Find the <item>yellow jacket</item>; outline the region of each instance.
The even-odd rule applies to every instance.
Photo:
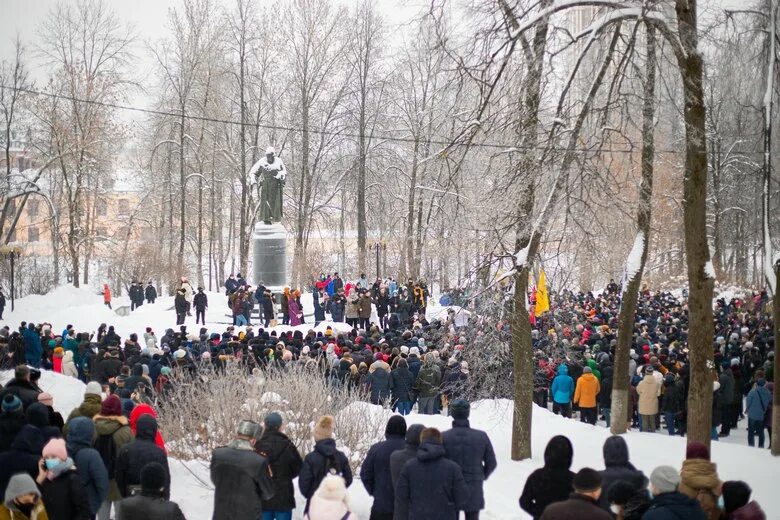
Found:
[[[0,520],[48,520],[48,518],[43,502],[39,500],[31,513],[30,518],[18,511],[11,511],[6,505],[0,505]]]
[[[598,379],[591,373],[583,373],[583,375],[578,378],[573,402],[583,408],[595,408],[597,405],[596,398],[600,390],[600,385]]]

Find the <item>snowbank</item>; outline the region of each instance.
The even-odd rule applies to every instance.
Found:
[[[470,421],[473,427],[485,430],[491,438],[499,463],[496,471],[487,482],[485,491],[487,508],[482,516],[487,519],[513,519],[528,518],[519,508],[518,499],[526,478],[535,469],[543,465],[544,448],[551,437],[560,434],[568,436],[574,445],[573,471],[586,466],[603,469],[602,446],[609,433],[605,427],[593,426],[557,416],[538,407],[534,407],[532,442],[533,459],[520,462],[510,461],[510,450],[512,402],[507,400],[490,400],[474,403]],[[739,479],[747,481],[754,490],[754,498],[770,513],[780,510],[780,496],[776,491],[775,479],[780,473],[780,459],[771,457],[768,450],[721,442],[714,442],[712,457],[723,480]],[[172,499],[178,502],[188,519],[203,520],[211,518],[213,493],[210,481],[207,461],[182,462],[175,459],[169,459],[172,476]],[[657,466],[667,464],[679,468],[685,452],[685,439],[661,434],[631,432],[624,436],[629,446],[631,461],[648,475]],[[74,379],[44,371],[42,378],[42,387],[55,395],[55,408],[65,415],[82,401],[84,385]],[[371,499],[357,478],[349,491],[353,510],[362,518],[369,518]],[[428,416],[413,414],[407,417],[407,424],[420,423],[443,430],[450,429],[450,419],[443,416]],[[371,407],[374,413],[390,417],[390,411],[365,403],[354,403],[358,408]],[[301,519],[304,499],[299,495],[296,500],[298,505],[294,518]],[[6,381],[11,375],[8,371],[0,373],[0,381]]]

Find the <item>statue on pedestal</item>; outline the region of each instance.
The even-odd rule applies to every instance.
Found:
[[[256,184],[258,188],[259,212],[259,220],[267,225],[281,221],[283,210],[283,190],[286,179],[286,169],[282,160],[276,156],[274,147],[268,147],[264,158],[260,159],[250,170],[250,176],[252,176],[252,185]]]

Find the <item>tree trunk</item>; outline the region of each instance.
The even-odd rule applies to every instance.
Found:
[[[711,434],[713,386],[712,311],[712,298],[714,282],[707,238],[706,206],[707,190],[706,115],[703,93],[703,59],[698,47],[697,18],[697,0],[676,0],[676,10],[680,40],[684,52],[678,57],[684,92],[685,109],[684,116],[686,131],[685,144],[686,150],[684,184],[684,229],[689,289],[689,329],[688,342],[691,376],[688,404],[688,442],[700,442],[709,447]]]
[[[776,20],[778,5],[773,0],[770,4],[769,54],[768,59],[767,81],[764,99],[764,130],[763,134],[764,154],[764,160],[762,176],[762,242],[764,254],[764,266],[765,278],[770,294],[775,294],[777,278],[774,273],[773,248],[771,240],[770,215],[771,209],[771,181],[772,165],[771,161],[772,149],[773,102],[774,94],[774,70],[776,58]]]
[[[180,222],[179,245],[177,255],[177,270],[176,277],[184,276],[184,254],[185,240],[186,218],[186,188],[185,145],[185,105],[180,106],[181,114],[180,118],[179,139],[180,154],[179,163],[180,189],[179,195],[180,199],[179,203]]]
[[[643,117],[642,179],[641,177],[639,207],[637,213],[637,235],[643,235],[641,255],[638,270],[634,273],[629,273],[622,295],[619,317],[618,343],[615,353],[611,413],[611,433],[622,434],[626,432],[628,424],[628,388],[630,377],[628,370],[638,293],[647,257],[650,239],[654,161],[655,79],[656,71],[655,32],[652,26],[646,25],[647,44],[647,74],[644,84]],[[632,254],[636,254],[637,240],[632,248]],[[631,262],[626,262],[626,268],[630,268]]]

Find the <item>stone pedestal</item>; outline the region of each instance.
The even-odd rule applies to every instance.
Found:
[[[286,254],[287,238],[287,232],[280,222],[268,225],[261,222],[255,225],[252,237],[253,249],[252,283],[256,285],[261,282],[269,289],[274,292],[281,291],[283,287],[287,285],[287,258]]]

